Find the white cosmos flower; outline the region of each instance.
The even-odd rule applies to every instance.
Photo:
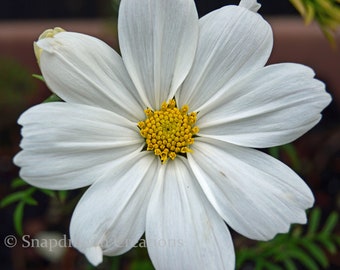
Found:
[[[119,255],[131,249],[145,232],[149,255],[156,269],[233,269],[235,262],[234,250],[227,224],[237,232],[252,239],[267,240],[279,233],[287,232],[291,223],[306,223],[305,210],[313,205],[313,195],[307,185],[287,166],[262,152],[250,148],[263,148],[289,143],[302,135],[319,122],[321,112],[331,101],[323,83],[314,78],[314,72],[306,66],[290,63],[265,66],[272,49],[272,31],[267,22],[256,12],[259,6],[255,0],[241,1],[240,6],[226,6],[198,19],[193,0],[122,0],[119,12],[119,40],[122,57],[100,40],[83,34],[68,32],[58,29],[46,31],[34,45],[43,76],[50,89],[65,101],[38,105],[23,113],[19,120],[22,127],[22,150],[15,158],[15,163],[21,167],[20,174],[28,183],[42,188],[57,189],[73,189],[91,185],[78,204],[72,216],[70,231],[72,243],[95,265],[101,263],[103,255]]]

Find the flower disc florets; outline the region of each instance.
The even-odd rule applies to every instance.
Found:
[[[139,126],[141,136],[145,138],[148,151],[153,151],[155,155],[159,156],[163,164],[166,162],[169,157],[173,160],[178,153],[184,154],[190,152],[191,152],[190,145],[194,143],[194,139],[193,136],[198,133],[199,129],[195,126],[197,115],[196,111],[188,114],[189,106],[185,105],[180,109],[176,107],[176,103],[173,98],[169,103],[163,102],[160,110],[157,111],[153,111],[149,108],[144,111],[147,117],[146,120],[138,123],[138,128]]]

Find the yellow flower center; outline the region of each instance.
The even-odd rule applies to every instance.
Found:
[[[188,147],[194,143],[193,135],[197,134],[199,130],[197,126],[195,126],[197,114],[195,111],[188,114],[189,106],[185,105],[180,109],[176,107],[176,103],[174,98],[167,103],[163,102],[160,110],[156,111],[153,111],[149,108],[144,111],[146,115],[146,120],[138,123],[138,128],[139,126],[141,136],[145,138],[147,149],[149,151],[153,151],[156,156],[159,156],[163,164],[167,161],[168,157],[173,160],[178,154],[183,154],[193,151]]]

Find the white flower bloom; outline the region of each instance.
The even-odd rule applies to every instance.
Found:
[[[65,101],[38,105],[25,112],[18,121],[22,126],[22,150],[13,161],[21,167],[20,174],[28,183],[42,188],[57,189],[72,189],[91,185],[78,204],[73,214],[70,229],[72,243],[95,265],[100,264],[103,255],[119,255],[131,249],[145,232],[149,254],[156,269],[234,269],[235,257],[231,237],[225,222],[236,231],[252,239],[267,240],[279,233],[287,232],[291,223],[306,223],[305,210],[313,205],[314,199],[309,187],[287,166],[267,155],[251,148],[271,147],[291,142],[306,132],[319,122],[321,112],[331,101],[323,83],[315,79],[312,69],[302,65],[289,63],[265,66],[272,49],[272,30],[265,20],[256,12],[260,5],[254,0],[242,0],[240,6],[226,6],[198,19],[193,0],[122,0],[119,12],[119,39],[122,57],[100,40],[86,35],[63,31],[59,28],[47,31],[35,44],[35,50],[45,80],[50,89]]]

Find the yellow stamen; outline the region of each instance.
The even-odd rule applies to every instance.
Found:
[[[170,159],[174,160],[178,153],[184,154],[193,151],[188,147],[193,144],[194,140],[193,136],[199,132],[199,128],[195,125],[197,117],[197,113],[195,112],[187,113],[189,109],[188,105],[185,105],[180,109],[176,107],[176,103],[174,98],[167,103],[163,102],[159,111],[153,111],[148,108],[144,111],[147,117],[144,121],[140,121],[138,124],[141,136],[145,138],[147,149],[149,151],[153,151],[155,155],[159,156],[163,164],[170,158]]]

